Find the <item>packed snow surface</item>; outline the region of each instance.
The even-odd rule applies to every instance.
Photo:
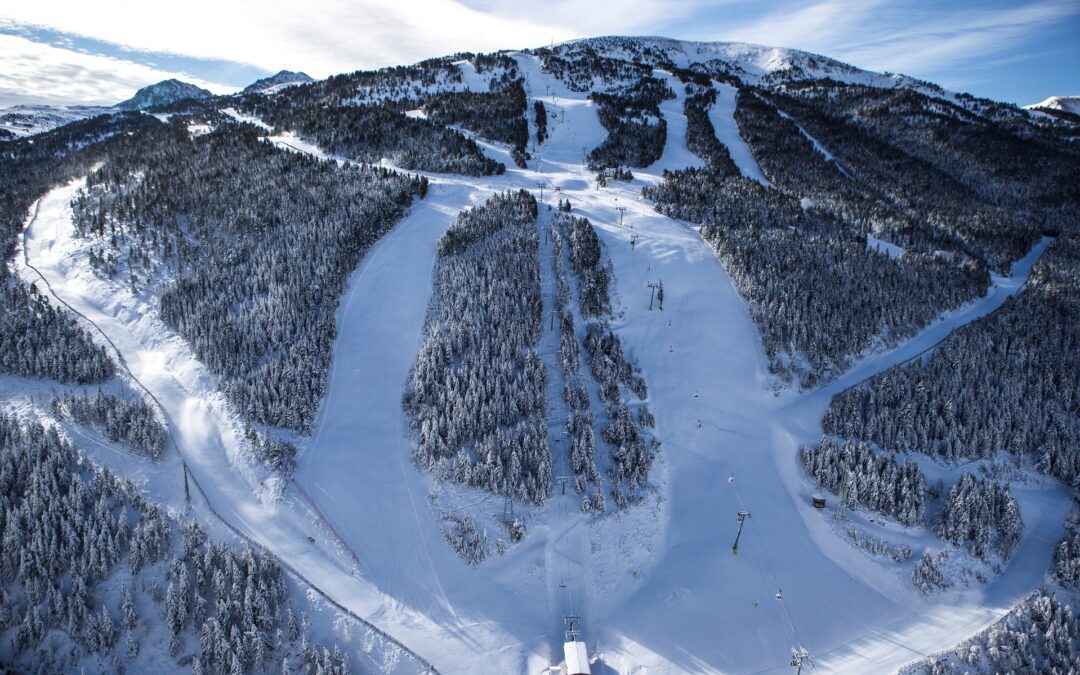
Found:
[[[714,128],[717,137],[727,148],[732,159],[743,175],[767,186],[773,186],[765,176],[754,157],[752,152],[741,136],[735,118],[738,90],[730,84],[715,82],[714,87],[717,92],[716,101],[709,110],[709,118]]]
[[[505,176],[471,179],[433,175],[429,195],[368,254],[350,279],[338,312],[338,333],[327,397],[282,504],[257,498],[259,475],[243,458],[238,424],[209,374],[183,342],[162,325],[149,302],[92,275],[85,248],[74,238],[69,202],[78,182],[50,192],[25,234],[27,255],[61,296],[99,326],[162,405],[183,457],[206,490],[208,503],[228,522],[274,552],[337,601],[371,621],[447,672],[538,672],[562,659],[562,614],[578,613],[595,669],[652,673],[788,671],[791,647],[800,644],[812,652],[820,672],[879,673],[950,645],[991,623],[1039,581],[1069,502],[1063,491],[1017,491],[1027,529],[1012,564],[991,584],[936,600],[921,599],[898,575],[896,565],[869,558],[833,534],[827,518],[808,504],[814,486],[803,478],[795,453],[820,435],[820,418],[832,394],[927,350],[957,328],[995,309],[1021,287],[1045,240],[1006,277],[996,277],[986,297],[947,315],[895,349],[868,355],[840,379],[810,394],[771,393],[766,358],[747,308],[714,254],[691,225],[661,216],[640,195],[643,184],[659,181],[662,170],[701,163],[686,147],[681,97],[661,107],[668,123],[668,145],[656,165],[634,172],[636,180],[599,189],[582,165],[585,153],[605,137],[592,101],[542,73],[535,57],[515,53],[530,96],[549,105],[549,137],[524,170],[514,169],[506,147],[482,142],[484,150],[508,166]],[[428,500],[433,480],[412,467],[400,396],[420,339],[437,241],[459,211],[481,203],[498,190],[525,188],[538,195],[543,184],[542,226],[548,221],[547,205],[564,198],[594,225],[613,266],[617,313],[612,326],[646,378],[661,446],[654,501],[595,519],[573,510],[574,500],[555,495],[544,509],[533,511],[525,541],[471,569],[446,546]],[[744,175],[766,181],[730,122],[734,93],[721,89],[713,121]],[[291,150],[324,156],[317,148],[285,132],[268,139]],[[462,488],[474,508],[500,513],[503,500]],[[665,284],[665,308],[649,310],[649,281]],[[749,511],[736,556],[732,550],[738,511]]]

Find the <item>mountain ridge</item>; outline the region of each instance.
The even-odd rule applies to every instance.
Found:
[[[200,99],[212,97],[212,92],[192,84],[178,80],[173,77],[139,89],[134,96],[113,106],[116,110],[140,110],[162,105],[167,105],[185,99]]]
[[[301,71],[282,70],[274,75],[259,79],[254,82],[243,89],[241,93],[252,93],[273,94],[287,87],[310,83],[316,80],[305,73]]]

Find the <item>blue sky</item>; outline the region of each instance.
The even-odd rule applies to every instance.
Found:
[[[222,93],[244,86],[257,78],[286,67],[320,77],[353,70],[405,63],[463,50],[476,51],[535,46],[582,36],[613,34],[654,35],[702,40],[736,40],[803,49],[827,55],[869,69],[904,73],[978,95],[1026,105],[1052,95],[1080,95],[1080,0],[895,0],[712,0],[621,0],[617,2],[570,0],[309,0],[295,5],[264,0],[198,1],[165,4],[135,0],[43,0],[32,3],[7,3],[0,10],[0,107],[20,103],[113,103],[131,95],[137,87],[168,77],[179,77]]]

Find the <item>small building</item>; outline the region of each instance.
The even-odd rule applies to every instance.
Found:
[[[814,494],[812,497],[812,506],[817,509],[824,509],[826,506],[826,500],[824,496],[820,494]]]
[[[591,675],[591,672],[585,643],[579,640],[564,642],[564,654],[566,665],[566,675]]]

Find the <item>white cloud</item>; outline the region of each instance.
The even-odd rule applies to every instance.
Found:
[[[737,4],[743,0],[625,0],[606,1],[601,0],[466,0],[465,4],[492,15],[503,18],[530,17],[542,24],[561,26],[577,37],[612,35],[657,35],[676,38],[681,36],[666,34],[664,27],[692,18],[705,8],[714,9],[721,5]],[[528,46],[540,46],[547,43],[549,39],[543,39]]]
[[[16,36],[0,34],[0,52],[3,56],[0,71],[0,107],[21,103],[66,104],[75,103],[112,105],[133,95],[138,88],[171,77],[176,77],[208,89],[216,93],[226,93],[235,89],[220,84],[210,83],[184,74],[155,69],[123,60],[52,47]]]
[[[43,2],[7,3],[0,16],[16,24],[42,26],[138,49],[251,64],[272,71],[283,68],[302,69],[317,77],[364,68],[408,62],[461,50],[478,51],[531,46],[574,36],[563,19],[551,16],[552,22],[491,15],[466,7],[453,0],[426,0],[420,3],[395,0],[309,0],[286,9],[272,6],[259,0],[190,0],[182,4],[124,0],[102,0],[98,2],[47,0]]]

